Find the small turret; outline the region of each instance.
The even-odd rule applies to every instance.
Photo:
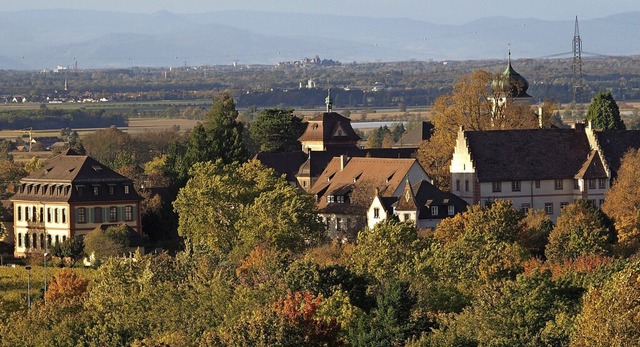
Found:
[[[329,87],[328,91],[328,95],[326,99],[325,98],[325,102],[327,109],[326,113],[331,113],[332,111],[332,103],[331,94],[331,90]]]

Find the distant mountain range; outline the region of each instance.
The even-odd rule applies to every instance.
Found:
[[[166,12],[150,14],[65,10],[40,10],[36,11],[0,12],[0,69],[52,69],[59,65],[71,67],[77,62],[79,68],[116,68],[136,66],[163,67],[233,64],[271,64],[317,56],[346,63],[355,62],[499,59],[506,58],[508,43],[515,58],[571,57],[575,18],[562,21],[547,21],[531,18],[513,18],[499,17],[485,18],[461,25],[442,25],[408,19],[237,11],[226,11],[197,14],[177,14]],[[640,11],[579,21],[584,55],[640,55]]]

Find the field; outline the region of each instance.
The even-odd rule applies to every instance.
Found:
[[[29,278],[27,271],[23,265],[16,265],[14,266],[0,266],[0,319],[6,320],[8,314],[21,308],[27,307],[27,293],[28,281],[30,286],[31,302],[33,304],[43,298],[45,271],[43,266],[33,266],[29,273]],[[89,279],[93,278],[95,270],[88,268],[73,268],[73,271],[84,278]],[[49,282],[53,276],[60,268],[49,266],[46,269],[47,282]]]

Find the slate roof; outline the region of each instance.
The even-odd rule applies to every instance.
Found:
[[[620,167],[622,158],[627,151],[632,148],[636,149],[640,148],[640,130],[609,130],[605,131],[596,131],[596,138],[604,154],[607,163],[612,173],[612,177],[617,177],[617,173]]]
[[[418,209],[418,219],[439,218],[443,218],[448,217],[448,211],[444,208],[439,208],[437,216],[432,216],[430,210],[430,206],[445,206],[454,205],[456,213],[458,213],[466,210],[468,205],[463,199],[454,194],[442,191],[427,181],[423,180],[415,184],[410,188],[413,193],[413,201],[407,202],[404,196],[401,196],[395,206],[396,211],[400,212]],[[405,192],[409,184],[407,183],[405,187]]]
[[[421,141],[430,139],[434,127],[432,123],[427,121],[423,121],[418,125],[413,128],[404,134],[402,136],[394,145],[394,148],[417,148]]]
[[[581,169],[591,151],[586,135],[582,130],[566,129],[530,129],[526,130],[467,131],[465,133],[476,171],[478,180],[482,182],[499,181],[560,179],[574,177]]]
[[[281,175],[285,175],[285,179],[290,182],[296,181],[296,174],[302,165],[307,159],[307,155],[301,151],[294,152],[270,153],[265,152],[261,152],[255,155],[254,158],[266,166],[273,169]]]

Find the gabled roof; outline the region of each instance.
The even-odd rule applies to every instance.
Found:
[[[608,130],[606,131],[596,131],[595,134],[599,145],[605,157],[606,162],[610,169],[613,177],[617,177],[617,173],[620,167],[621,161],[625,153],[630,149],[636,149],[640,148],[640,130]]]
[[[527,130],[466,131],[465,135],[478,180],[482,182],[497,181],[530,180],[573,178],[581,169],[591,150],[586,134],[582,131],[571,129],[529,129]]]
[[[345,200],[344,204],[327,202],[326,196],[331,195],[340,195],[352,190],[362,189],[367,190],[371,189],[371,192],[362,191],[362,193],[372,197],[373,189],[378,188],[381,197],[391,196],[399,185],[405,180],[408,173],[413,165],[417,165],[417,161],[413,159],[362,158],[346,158],[336,157],[331,161],[315,183],[310,192],[318,197],[318,208],[322,211],[326,208],[333,208],[329,205],[348,205]]]
[[[608,178],[607,173],[599,154],[597,150],[592,150],[589,156],[578,173],[576,175],[574,178],[579,179]]]
[[[419,124],[404,134],[402,136],[394,145],[394,148],[417,148],[421,141],[430,139],[434,127],[432,123],[427,121],[424,121]]]
[[[395,210],[399,212],[406,211],[418,211],[418,219],[425,219],[429,217],[433,218],[435,217],[430,215],[429,208],[432,206],[454,206],[456,212],[466,211],[468,204],[462,199],[454,194],[442,191],[426,180],[422,180],[411,187],[411,189],[414,194],[415,207],[413,208],[409,205],[400,203],[405,199],[401,196],[395,206]],[[440,209],[437,218],[445,217],[449,214],[445,209]]]
[[[409,180],[406,180],[403,192],[399,197],[396,207],[397,210],[417,210],[418,206],[411,186]]]
[[[299,139],[301,142],[308,141],[322,141],[332,143],[355,143],[360,140],[360,137],[356,134],[351,125],[349,119],[335,112],[325,112],[309,120],[305,132],[301,135]]]

